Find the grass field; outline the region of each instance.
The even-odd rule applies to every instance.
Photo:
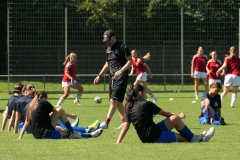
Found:
[[[120,126],[120,119],[117,113],[114,116],[111,122],[108,130],[104,130],[103,134],[99,138],[68,140],[70,139],[54,140],[37,140],[32,137],[32,135],[25,134],[22,140],[17,140],[19,134],[15,135],[11,131],[10,133],[5,130],[0,131],[0,142],[1,140],[0,151],[1,154],[0,159],[36,159],[71,159],[86,160],[84,159],[112,160],[116,159],[121,160],[125,159],[129,160],[136,159],[140,160],[151,159],[192,159],[190,160],[203,159],[238,159],[240,156],[240,151],[239,138],[240,132],[239,128],[240,124],[239,117],[240,109],[240,105],[237,100],[235,108],[229,108],[231,93],[223,100],[222,115],[224,117],[227,124],[226,126],[215,126],[216,131],[214,136],[208,143],[181,143],[159,144],[143,144],[138,137],[133,126],[131,126],[126,136],[120,145],[115,144],[120,131],[113,128]],[[183,120],[194,133],[199,133],[210,128],[210,125],[200,125],[198,122],[198,117],[200,113],[200,102],[192,103],[195,99],[193,93],[157,93],[158,100],[157,105],[166,110],[176,113],[184,112],[187,117]],[[73,102],[75,95],[70,95],[69,97],[62,106],[68,113],[76,113],[80,119],[80,126],[86,126],[98,119],[101,121],[105,119],[109,107],[108,96],[107,94],[84,94],[81,100],[83,106],[81,107],[76,106]],[[4,111],[7,101],[10,96],[9,94],[0,94],[1,124],[2,122],[2,112]],[[60,96],[59,94],[49,94],[49,101],[54,105],[55,105]],[[103,98],[103,102],[100,104],[94,104],[93,99],[97,95]],[[158,122],[164,118],[160,116],[155,116],[153,121]],[[173,100],[168,99],[173,98]]]

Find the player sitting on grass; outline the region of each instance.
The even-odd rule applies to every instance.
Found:
[[[37,93],[37,94],[29,105],[27,112],[25,123],[20,135],[19,138],[20,139],[22,138],[26,129],[28,125],[31,125],[33,137],[37,139],[51,139],[72,138],[84,138],[97,137],[102,134],[103,129],[99,128],[94,131],[90,133],[80,133],[74,130],[71,125],[67,118],[65,111],[61,108],[57,108],[55,109],[47,100],[47,93],[43,91],[41,91]],[[67,129],[68,130],[63,130],[56,127],[58,119],[60,119],[64,124]]]
[[[138,135],[140,139],[143,143],[158,143],[181,142],[202,142],[200,141],[206,142],[210,140],[214,134],[214,127],[210,128],[207,132],[205,131],[197,135],[192,133],[190,129],[183,123],[181,119],[185,117],[184,113],[177,115],[171,113],[162,109],[157,106],[152,102],[146,100],[146,92],[143,86],[139,85],[131,85],[127,91],[127,95],[125,109],[125,122],[123,127],[119,135],[118,139],[116,143],[120,143],[123,139],[127,132],[131,123],[133,124]],[[167,117],[165,120],[163,120],[156,124],[153,121],[153,114],[158,114]],[[174,127],[179,133],[171,132]]]
[[[221,83],[217,82],[215,82],[210,85],[210,90],[203,93],[201,101],[201,115],[199,116],[199,120],[200,124],[204,124],[221,125],[225,125],[225,123],[223,117],[221,117],[221,98],[219,94],[218,94],[221,90],[222,88]]]

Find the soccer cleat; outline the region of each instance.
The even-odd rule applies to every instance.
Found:
[[[220,117],[220,120],[219,120],[221,124],[222,125],[226,125],[226,124],[223,117]]]
[[[82,138],[79,132],[75,131],[74,131],[70,133],[69,138],[70,139],[78,139]]]
[[[203,142],[208,142],[213,136],[215,132],[215,130],[212,126],[207,132],[203,138]]]
[[[98,124],[94,127],[90,128],[88,128],[88,133],[90,133],[96,131],[98,128],[99,130],[100,123],[96,123]]]
[[[102,128],[98,128],[97,130],[90,133],[88,133],[92,136],[90,137],[97,137],[101,135],[103,131],[103,129]]]
[[[105,123],[107,122],[101,122],[99,128],[106,129],[108,129],[108,124]]]
[[[124,124],[122,123],[118,128],[114,128],[119,130],[123,128]]]
[[[158,99],[157,97],[153,97],[153,103],[156,103]]]
[[[198,96],[197,95],[195,99],[198,100]]]
[[[70,125],[73,127],[77,127],[79,123],[79,118],[75,118],[77,119]]]
[[[76,100],[74,100],[74,103],[78,105],[78,106],[82,106],[80,102]]]
[[[207,133],[206,132],[202,132],[202,133],[198,135],[194,135],[194,136],[191,140],[191,142],[198,142],[205,136],[203,135]]]
[[[94,123],[88,126],[88,129],[96,127],[99,123],[99,120],[96,120]]]
[[[57,104],[56,103],[55,107],[60,107],[61,109],[61,105]]]

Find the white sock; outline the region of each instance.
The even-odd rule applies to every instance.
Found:
[[[77,92],[77,95],[75,100],[78,101],[79,101],[79,100],[81,97],[83,95]]]
[[[195,96],[198,97],[198,92],[195,92]]]
[[[62,106],[60,105],[66,100],[61,97],[57,103],[57,105],[58,105]]]
[[[235,103],[236,99],[235,96],[234,98],[232,94],[231,103],[231,107],[233,107]]]

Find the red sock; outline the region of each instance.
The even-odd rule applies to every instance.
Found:
[[[121,120],[123,124],[125,121],[125,119],[123,118]]]
[[[112,120],[110,118],[106,118],[105,123],[106,121],[107,126],[110,122]]]

